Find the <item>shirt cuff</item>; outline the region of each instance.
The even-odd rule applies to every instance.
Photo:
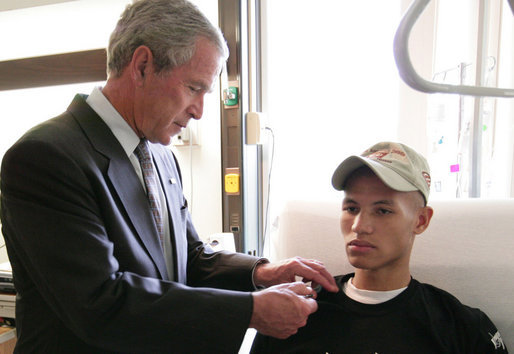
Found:
[[[255,282],[254,278],[254,274],[255,270],[258,265],[266,263],[270,263],[268,259],[264,258],[261,258],[255,263],[252,269],[252,282],[254,289],[259,290],[263,289],[266,287],[264,286],[256,285]]]

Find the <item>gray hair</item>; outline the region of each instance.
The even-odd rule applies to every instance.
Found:
[[[153,63],[158,73],[165,73],[189,61],[194,54],[196,41],[200,37],[206,38],[218,48],[222,62],[228,58],[228,50],[227,45],[220,30],[216,27],[201,13],[197,7],[186,0],[134,0],[133,4],[127,5],[110,37],[107,53],[107,75],[118,77],[131,60],[135,49],[142,45],[149,47],[154,57]]]

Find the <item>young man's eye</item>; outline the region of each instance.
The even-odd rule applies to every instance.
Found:
[[[351,213],[349,214],[354,214],[358,212],[358,208],[357,207],[349,206],[345,206],[347,207],[343,207],[343,211],[346,212]]]
[[[378,213],[382,215],[384,215],[391,214],[392,212],[391,210],[380,208],[382,209],[378,209]]]

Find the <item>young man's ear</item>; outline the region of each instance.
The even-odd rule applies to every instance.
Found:
[[[424,208],[419,209],[417,217],[417,222],[416,226],[414,230],[415,234],[420,234],[424,232],[428,227],[429,225],[434,212],[432,207],[428,206],[422,207]]]
[[[150,49],[146,46],[140,46],[133,52],[132,59],[130,64],[131,76],[136,86],[140,86],[143,82],[149,70],[152,70],[153,55]]]

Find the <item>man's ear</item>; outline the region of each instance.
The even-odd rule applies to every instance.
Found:
[[[134,82],[135,86],[141,86],[143,83],[147,74],[149,74],[153,68],[153,55],[150,49],[146,46],[141,46],[137,47],[132,56],[132,59],[129,65],[131,72],[131,76]]]
[[[432,207],[428,206],[426,206],[418,210],[417,217],[417,223],[415,228],[414,231],[415,234],[420,234],[424,232],[428,227],[429,225],[434,212]]]

